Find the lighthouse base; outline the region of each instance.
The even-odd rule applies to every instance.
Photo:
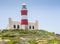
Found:
[[[26,30],[28,29],[28,25],[21,25],[21,27],[19,28]]]

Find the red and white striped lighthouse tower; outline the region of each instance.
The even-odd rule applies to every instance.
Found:
[[[26,7],[26,3],[23,3],[22,5],[21,16],[21,29],[28,29],[28,24],[27,13],[28,11]]]

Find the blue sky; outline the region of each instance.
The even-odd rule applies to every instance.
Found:
[[[60,0],[0,0],[0,29],[2,29],[6,28],[6,27],[8,23],[8,19],[10,16],[13,20],[20,21],[21,17],[20,12],[21,8],[21,4],[24,2],[28,3],[27,4],[28,14],[28,20],[32,22],[35,22],[33,21],[38,20],[39,24],[39,28],[42,29],[46,30],[51,32],[60,33]]]

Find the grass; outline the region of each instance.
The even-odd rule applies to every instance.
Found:
[[[5,39],[11,40],[7,42],[7,44],[11,44],[20,43],[29,44],[27,43],[34,44],[41,44],[39,43],[44,44],[54,44],[55,43],[60,44],[60,38],[59,40],[60,36],[59,38],[60,34],[55,34],[54,32],[50,32],[43,30],[23,30],[16,29],[12,30],[3,30],[0,34],[0,38],[2,38],[2,40],[7,40]],[[20,37],[26,38],[26,40],[21,40]],[[21,43],[21,41],[22,41],[22,42]],[[38,42],[37,43],[37,41],[38,41]]]

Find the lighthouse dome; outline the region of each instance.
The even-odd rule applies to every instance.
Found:
[[[26,3],[22,3],[22,5],[26,5]]]

